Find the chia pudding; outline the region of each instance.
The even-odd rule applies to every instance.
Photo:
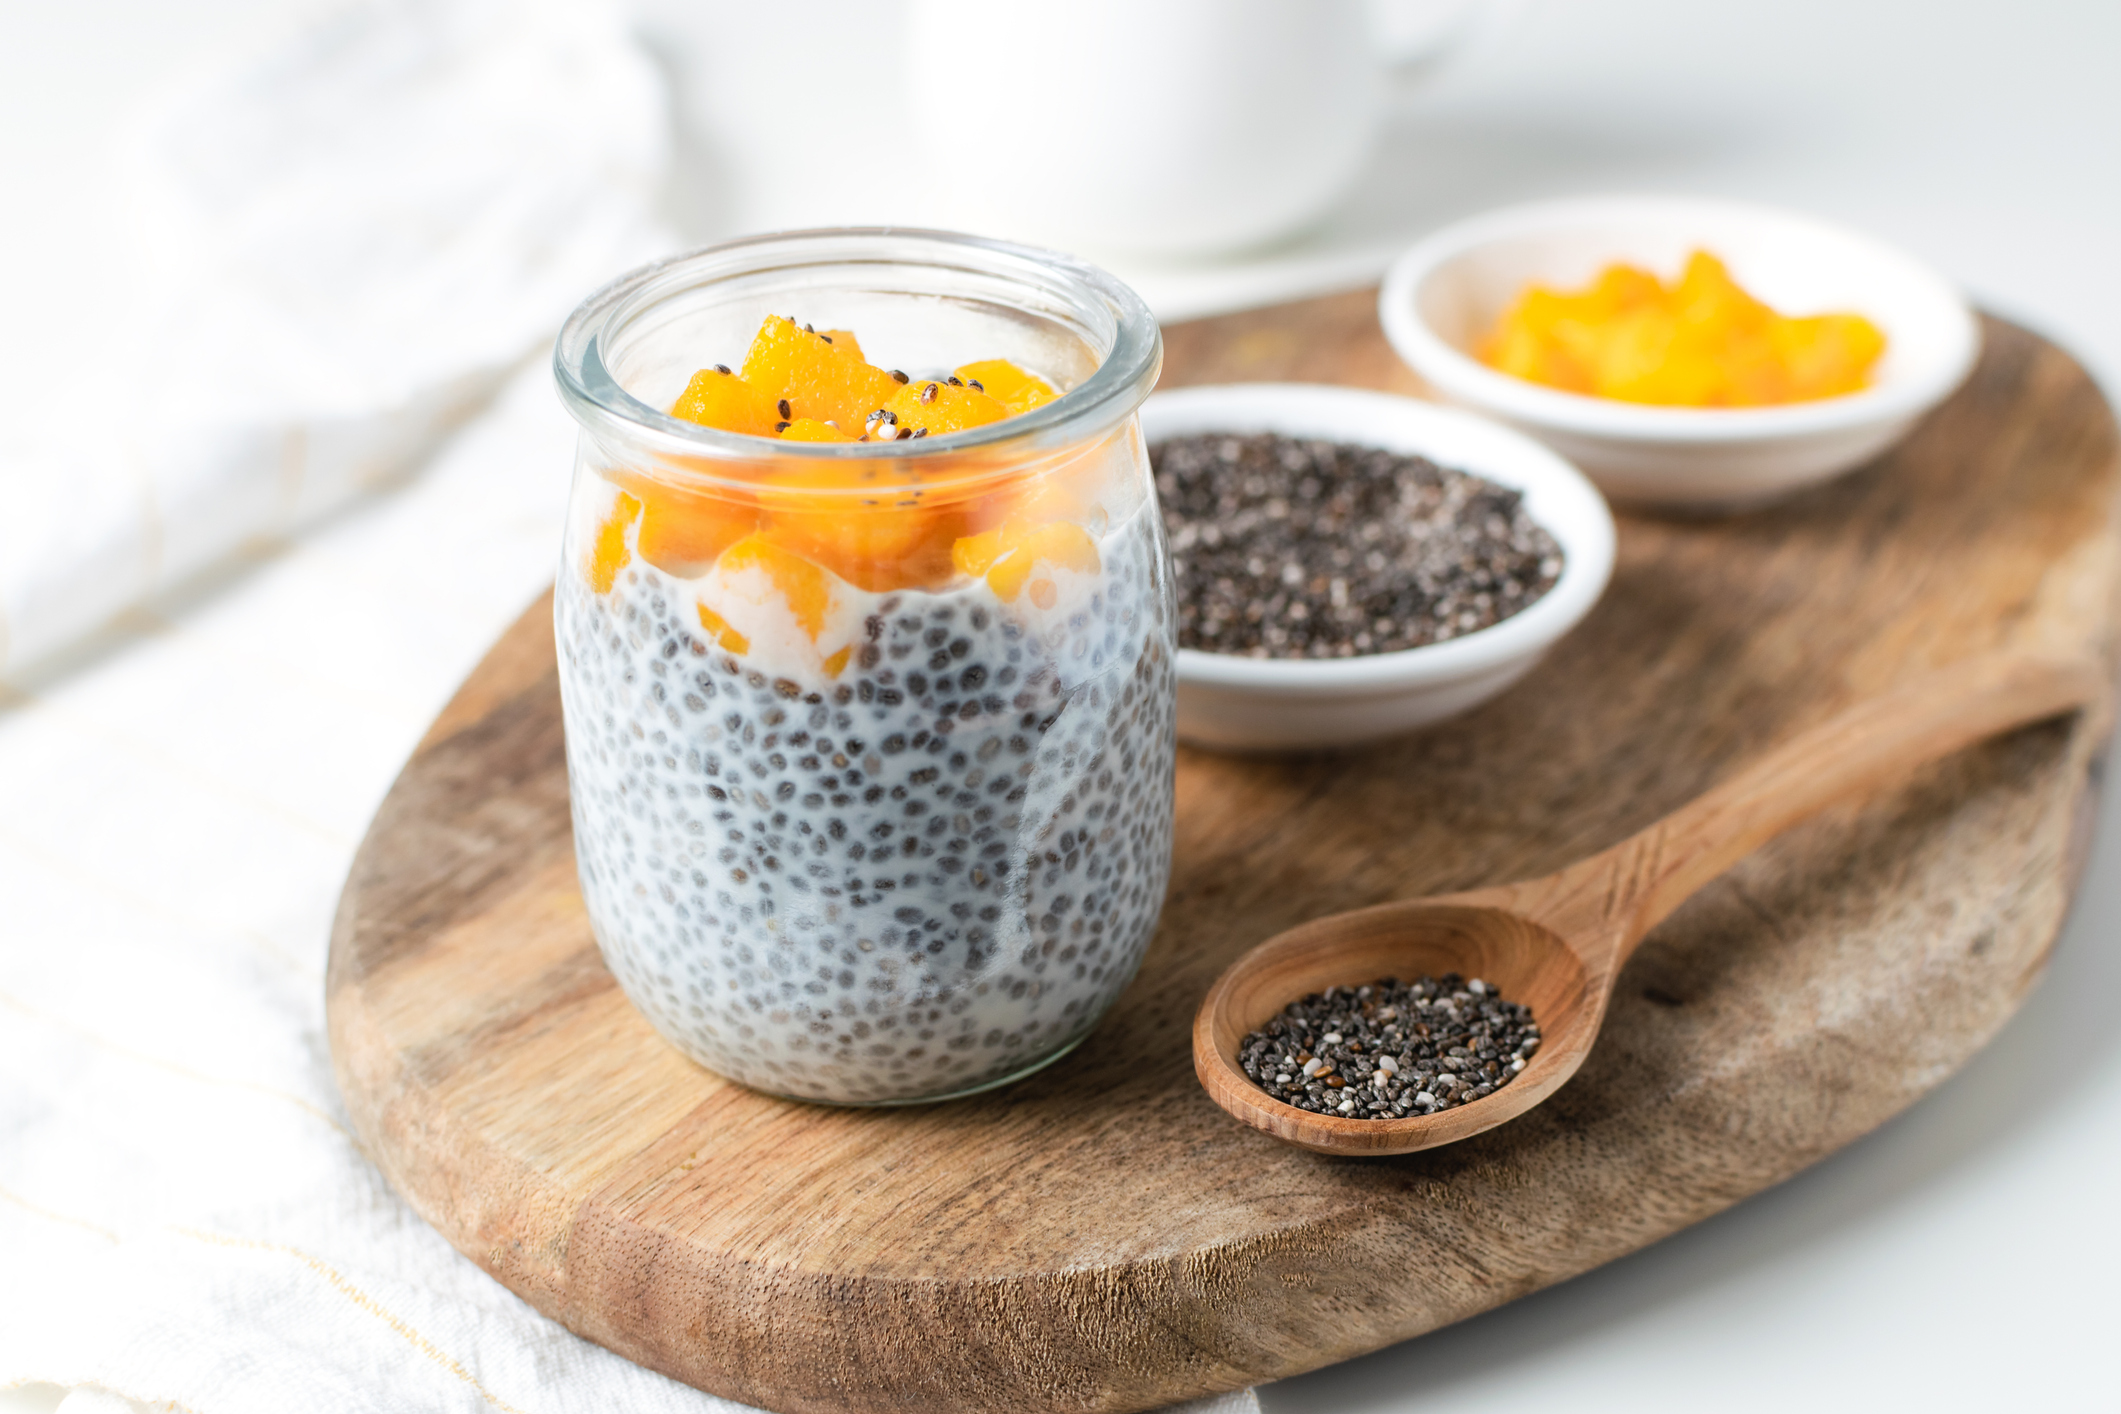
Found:
[[[635,271],[590,297],[563,327],[553,361],[562,399],[582,428],[554,608],[578,874],[592,929],[621,990],[666,1039],[703,1066],[764,1092],[832,1104],[894,1104],[949,1098],[1025,1076],[1081,1041],[1130,981],[1154,930],[1168,881],[1174,804],[1176,610],[1166,544],[1138,414],[1161,363],[1161,335],[1145,304],[1112,277],[1063,255],[962,236],[885,229],[785,233],[728,242]]]
[[[835,677],[797,635],[773,632],[772,606],[731,591],[713,576],[687,581],[632,556],[602,595],[580,574],[562,575],[555,602],[577,853],[585,900],[603,953],[628,995],[665,1036],[700,1063],[758,1089],[846,1104],[937,1097],[990,1085],[1056,1054],[1085,1034],[1135,972],[1162,905],[1171,850],[1174,720],[1169,585],[1152,502],[1100,538],[1097,574],[1057,573],[1053,606],[1001,602],[981,579],[939,591],[842,592],[857,647]],[[727,652],[702,627],[701,604],[747,635],[747,654]]]

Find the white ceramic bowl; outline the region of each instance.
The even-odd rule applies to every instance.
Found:
[[[1565,565],[1556,584],[1529,608],[1490,627],[1448,641],[1403,651],[1332,660],[1257,659],[1183,649],[1178,653],[1178,734],[1190,744],[1226,750],[1309,749],[1353,745],[1422,727],[1483,703],[1520,678],[1591,609],[1609,580],[1614,556],[1614,522],[1596,488],[1560,457],[1529,438],[1477,417],[1391,394],[1309,384],[1241,384],[1190,388],[1153,394],[1141,409],[1143,430],[1150,444],[1190,434],[1271,432],[1373,446],[1419,455],[1524,492],[1527,513],[1561,545]]]
[[[1379,295],[1381,324],[1399,356],[1444,398],[1503,420],[1536,436],[1582,468],[1615,500],[1637,504],[1704,510],[1734,509],[1763,503],[1858,466],[1887,448],[1965,379],[1979,349],[1979,327],[1961,294],[1929,268],[1871,239],[1809,218],[1749,205],[1672,197],[1606,197],[1507,208],[1439,231],[1397,259]],[[1854,309],[1881,326],[1889,342],[1870,388],[1832,399],[1761,409],[1690,409],[1640,405],[1555,390],[1494,371],[1469,353],[1528,282],[1581,288],[1609,263],[1625,259],[1671,278],[1697,246],[1720,256],[1747,290],[1788,314]]]

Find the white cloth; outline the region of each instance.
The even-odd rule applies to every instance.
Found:
[[[410,472],[536,348],[585,292],[669,244],[653,217],[667,166],[669,121],[660,77],[612,11],[586,0],[365,0],[327,12],[286,38],[202,73],[149,103],[132,121],[111,183],[138,240],[82,298],[82,315],[114,329],[72,379],[66,403],[9,435],[0,463],[0,672],[16,674],[149,597]]]

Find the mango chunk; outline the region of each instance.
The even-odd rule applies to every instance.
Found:
[[[1077,447],[1043,466],[1036,474],[1014,479],[979,499],[970,518],[975,527],[988,528],[1012,522],[1034,525],[1065,520],[1091,529],[1093,537],[1110,521],[1106,501],[1125,489],[1118,483],[1130,475],[1133,431],[1122,427],[1104,439]]]
[[[803,630],[815,641],[823,627],[832,596],[829,577],[818,565],[756,533],[729,547],[716,566],[718,575],[732,575],[756,568],[779,593]]]
[[[1042,581],[1028,578],[1037,564],[1097,567],[1094,538],[1078,527],[1102,524],[1103,461],[1094,455],[990,491],[955,484],[982,478],[997,466],[960,458],[846,462],[763,454],[747,476],[754,488],[706,495],[658,477],[620,478],[632,497],[621,523],[601,530],[588,573],[608,587],[630,554],[679,577],[696,578],[719,564],[734,573],[759,565],[815,633],[835,578],[873,592],[944,584],[963,569],[953,564],[953,548],[981,526],[1007,525],[1010,538],[989,551],[977,574],[998,570],[1011,599],[1027,590],[1038,603]],[[1052,384],[1006,359],[975,360],[949,376],[917,381],[870,365],[853,330],[815,328],[772,315],[761,324],[737,373],[722,364],[696,373],[672,414],[720,429],[795,443],[837,444],[861,440],[898,441],[977,428],[1041,406],[1060,396]],[[703,618],[703,627],[727,647],[734,639]]]
[[[969,576],[983,576],[1001,556],[1009,552],[1013,547],[1010,530],[995,529],[956,539],[952,547],[952,563],[957,570]]]
[[[706,571],[726,547],[757,529],[760,517],[755,504],[658,486],[639,490],[643,518],[636,544],[643,559],[665,572],[681,578],[692,578]]]
[[[755,337],[742,367],[743,380],[771,399],[787,402],[788,407],[775,421],[807,419],[835,423],[843,430],[861,428],[867,415],[884,404],[900,386],[889,374],[866,363],[851,340],[844,350],[835,337],[817,334],[784,317],[768,316]],[[773,425],[769,422],[766,435],[773,435]]]
[[[1800,318],[1780,319],[1769,332],[1776,355],[1797,386],[1818,389],[1817,396],[1832,396],[1860,390],[1866,383],[1865,372],[1883,356],[1887,342],[1883,333],[1867,319],[1851,314],[1829,314]]]
[[[1011,415],[1024,413],[1055,399],[1058,395],[1051,385],[1008,360],[992,359],[967,364],[956,369],[955,375],[969,385],[977,383],[990,396],[1003,403]]]
[[[1093,574],[1101,567],[1095,543],[1084,529],[1067,521],[1032,525],[1013,520],[996,529],[957,539],[952,546],[952,563],[962,574],[984,575],[991,590],[1004,602],[1014,602],[1029,583],[1034,603],[1043,608],[1051,608],[1057,594],[1050,581],[1031,579],[1036,567],[1041,565]]]
[[[749,641],[746,636],[738,632],[720,615],[703,603],[697,606],[698,616],[702,627],[714,641],[729,652],[741,655],[749,651]]]
[[[1835,313],[1797,318],[1785,317],[1740,286],[1720,259],[1697,249],[1677,280],[1668,285],[1649,272],[1616,263],[1582,291],[1562,292],[1535,286],[1526,289],[1476,350],[1481,360],[1512,376],[1578,393],[1646,404],[1701,407],[1767,406],[1840,395],[1863,388],[1886,343],[1882,330],[1859,314]]]
[[[919,430],[933,437],[1001,421],[1010,415],[1010,409],[998,399],[976,389],[939,380],[915,380],[895,389],[887,401],[879,405],[894,417],[900,438]]]
[[[800,418],[783,425],[778,435],[781,440],[820,443],[843,443],[852,442],[857,439],[830,423],[811,418]]]
[[[961,508],[935,505],[918,490],[862,492],[901,479],[902,469],[871,461],[844,461],[802,466],[774,474],[760,494],[776,539],[861,588],[875,592],[934,583],[949,577],[950,545],[965,527]]]
[[[615,584],[617,575],[630,558],[625,533],[641,510],[641,501],[629,494],[620,491],[612,508],[596,531],[585,571],[587,580],[594,593],[601,595],[609,593]]]
[[[697,371],[671,410],[673,417],[730,432],[761,436],[772,436],[780,420],[774,399],[734,374],[719,368],[708,368]]]

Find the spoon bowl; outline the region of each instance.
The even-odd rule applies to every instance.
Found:
[[[1612,847],[1544,878],[1457,894],[1385,904],[1306,922],[1251,949],[1224,971],[1203,1000],[1192,1031],[1196,1075],[1216,1103],[1253,1128],[1314,1151],[1355,1156],[1407,1153],[1462,1139],[1514,1118],[1546,1099],[1575,1073],[1596,1041],[1618,973],[1646,933],[1701,887],[1772,837],[1828,805],[1998,733],[2096,702],[2104,712],[2108,676],[2102,664],[2085,657],[2012,649],[1922,674],[1797,736],[1695,801]],[[1275,1099],[1243,1072],[1237,1057],[1244,1040],[1290,1003],[1327,988],[1451,973],[1488,982],[1503,998],[1529,1006],[1542,1041],[1523,1071],[1491,1094],[1462,1105],[1384,1120],[1315,1114]]]
[[[1453,1141],[1528,1109],[1563,1084],[1578,1069],[1603,1016],[1606,993],[1596,986],[1592,970],[1565,938],[1532,918],[1467,897],[1384,905],[1314,921],[1271,938],[1222,975],[1204,1003],[1194,1035],[1196,1072],[1218,1104],[1252,1125],[1303,1147],[1330,1153],[1391,1155]],[[1337,985],[1362,985],[1389,977],[1403,980],[1454,973],[1484,981],[1507,999],[1528,1005],[1541,1026],[1542,1044],[1511,1083],[1469,1105],[1387,1119],[1359,1119],[1313,1113],[1276,1100],[1243,1073],[1236,1060],[1241,1042],[1295,1000]]]

